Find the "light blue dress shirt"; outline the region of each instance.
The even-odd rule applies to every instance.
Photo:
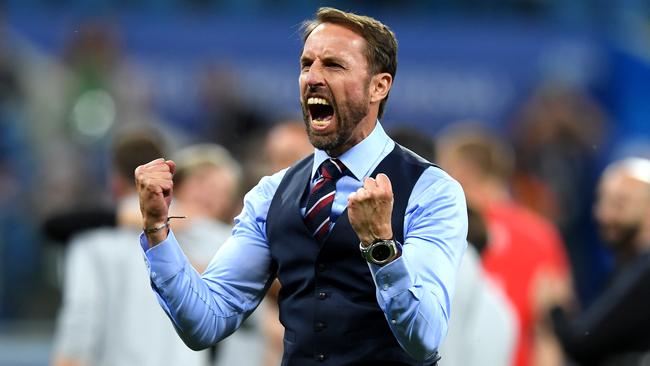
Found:
[[[430,166],[423,173],[412,190],[405,213],[403,251],[401,257],[382,267],[368,264],[376,285],[376,298],[395,337],[405,351],[418,360],[425,360],[432,356],[446,335],[457,272],[466,247],[467,219],[465,198],[461,186],[442,170]],[[173,322],[184,341],[193,349],[201,349],[213,344],[235,331],[246,317],[258,306],[272,280],[270,251],[266,236],[266,223],[268,210],[273,197],[287,169],[265,178],[244,197],[244,208],[235,220],[232,235],[216,254],[202,276],[195,272],[183,255],[172,231],[164,241],[149,249],[146,237],[141,234],[140,241],[150,273],[151,282],[161,305]],[[372,133],[365,139],[338,157],[354,175],[342,177],[336,184],[336,193],[332,209],[334,217],[340,215],[346,207],[349,194],[361,187],[362,182],[393,149],[395,145],[378,122]],[[315,180],[317,168],[328,156],[324,151],[316,149],[312,171]]]

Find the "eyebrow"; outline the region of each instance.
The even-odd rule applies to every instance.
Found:
[[[335,63],[343,65],[347,64],[347,63],[343,58],[335,56],[326,56],[322,58],[321,58],[323,63]],[[302,55],[299,60],[301,65],[305,63],[306,62],[312,61],[313,63],[314,58],[303,55]]]
[[[299,61],[301,65],[308,61],[313,61],[313,59],[309,57],[302,55],[301,56],[299,59]]]
[[[326,63],[328,62],[332,62],[340,64],[344,64],[345,62],[346,61],[342,58],[335,56],[327,56],[323,58],[322,61]]]

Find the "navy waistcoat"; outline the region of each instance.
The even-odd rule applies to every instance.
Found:
[[[285,328],[283,365],[434,365],[435,362],[419,363],[408,355],[400,346],[389,328],[386,317],[377,303],[376,288],[366,261],[360,255],[358,237],[350,225],[346,210],[338,217],[331,232],[323,244],[319,244],[311,235],[303,221],[301,210],[308,194],[314,155],[299,162],[286,172],[272,200],[267,217],[267,236],[278,277],[282,285],[279,296],[280,320]],[[394,194],[394,204],[392,216],[392,226],[395,239],[403,243],[403,224],[405,211],[413,187],[424,170],[432,165],[396,143],[395,149],[382,161],[371,175],[373,177],[382,172],[390,176]]]

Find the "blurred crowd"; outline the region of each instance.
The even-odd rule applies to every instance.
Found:
[[[151,98],[151,84],[125,56],[114,29],[105,23],[87,23],[72,35],[59,57],[45,57],[4,27],[0,16],[0,324],[22,319],[57,320],[52,339],[51,363],[55,365],[278,365],[282,350],[282,331],[275,302],[280,284],[276,283],[258,310],[233,337],[211,349],[196,354],[181,343],[150,290],[137,240],[141,222],[132,184],[134,167],[160,156],[176,160],[174,214],[188,217],[171,222],[196,270],[201,272],[227,237],[244,195],[261,177],[285,168],[312,152],[301,120],[276,120],[254,108],[227,67],[212,66],[202,70],[199,83],[183,87],[200,96],[191,116],[172,121]],[[615,157],[604,154],[614,122],[606,109],[585,90],[562,84],[541,85],[510,114],[505,131],[495,131],[479,120],[451,121],[443,128],[416,131],[395,121],[385,121],[392,138],[443,168],[463,185],[470,211],[469,246],[460,271],[449,334],[441,350],[443,365],[642,365],[650,359],[650,161],[642,153]],[[201,237],[213,238],[210,242],[197,241]]]

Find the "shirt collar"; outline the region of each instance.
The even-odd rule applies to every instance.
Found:
[[[370,174],[370,170],[382,154],[386,145],[392,141],[384,130],[379,121],[377,121],[376,125],[371,134],[359,143],[354,146],[337,158],[352,172],[352,173],[357,180],[361,180],[364,177]],[[316,176],[317,169],[324,161],[330,157],[324,150],[316,149],[314,155],[314,159],[312,169],[312,179]]]

